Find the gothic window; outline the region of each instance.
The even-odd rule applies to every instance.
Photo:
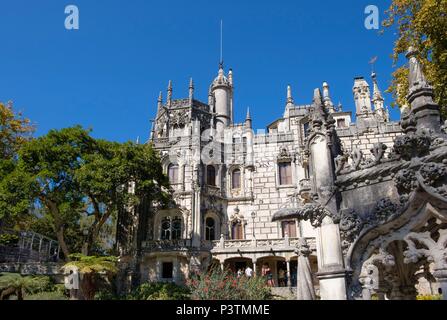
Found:
[[[244,239],[243,230],[243,226],[241,221],[234,221],[232,224],[232,239],[235,240],[242,240]]]
[[[168,168],[168,172],[169,182],[172,184],[177,184],[178,182],[178,177],[179,167],[178,165],[170,164]]]
[[[167,240],[171,239],[171,220],[168,218],[164,218],[161,224],[161,239],[163,240]]]
[[[173,277],[173,263],[171,262],[164,262],[162,265],[162,278],[165,279],[172,279]]]
[[[163,240],[176,240],[181,239],[182,223],[182,222],[181,218],[177,217],[173,218],[167,217],[162,220],[161,225],[161,237],[159,237]]]
[[[283,221],[282,224],[282,236],[285,237],[286,233],[289,237],[290,238],[296,238],[296,221],[294,220],[290,220],[292,221]]]
[[[215,220],[212,218],[208,217],[206,220],[205,227],[205,239],[208,241],[213,241],[216,239],[215,234],[216,233],[215,230],[216,230],[215,225]]]
[[[282,185],[291,185],[292,183],[292,169],[291,162],[282,162],[278,164],[279,172],[279,184]]]
[[[346,127],[346,123],[345,119],[337,119],[337,127],[340,128],[344,128]]]
[[[240,189],[241,187],[241,170],[239,169],[234,169],[232,173],[232,189]]]
[[[216,186],[216,170],[214,166],[210,165],[207,168],[207,184],[211,186]]]

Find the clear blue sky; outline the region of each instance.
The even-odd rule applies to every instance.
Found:
[[[326,81],[330,84],[334,103],[341,102],[346,110],[352,110],[353,104],[352,91],[353,77],[364,76],[370,81],[371,70],[368,61],[374,56],[379,56],[376,67],[382,91],[387,88],[393,68],[390,56],[395,35],[390,31],[380,36],[377,31],[364,29],[364,10],[370,1],[327,1],[321,0],[307,1],[285,0],[253,1],[229,0],[221,1],[199,0],[184,1],[114,0],[42,0],[38,1],[20,0],[9,1],[0,0],[0,40],[0,101],[14,100],[14,105],[37,125],[37,135],[45,134],[50,128],[60,128],[78,124],[93,128],[94,136],[119,141],[135,140],[137,136],[146,141],[150,130],[149,120],[154,117],[158,92],[166,89],[169,78],[174,82],[174,98],[187,97],[189,77],[193,77],[196,85],[196,98],[206,102],[209,84],[216,75],[219,57],[219,31],[220,19],[224,20],[224,59],[226,68],[233,68],[235,81],[235,122],[242,122],[250,105],[255,128],[263,128],[284,113],[286,85],[291,83],[296,104],[311,103],[314,88]],[[76,4],[80,11],[80,31],[67,31],[64,27],[65,16],[64,9],[67,4]],[[383,12],[388,8],[390,1],[378,0],[373,3]],[[392,116],[396,120],[400,113],[393,109]],[[391,97],[386,94],[386,104],[391,104]]]

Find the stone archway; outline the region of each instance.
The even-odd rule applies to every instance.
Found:
[[[423,267],[430,263],[434,264],[433,271],[429,273],[439,284],[446,299],[447,292],[447,203],[441,199],[419,189],[411,195],[409,200],[399,211],[394,213],[395,218],[388,222],[363,231],[348,252],[348,266],[352,272],[352,278],[349,287],[350,299],[371,299],[371,294],[377,294],[380,299],[415,299],[417,292],[416,288],[417,280],[416,273]]]

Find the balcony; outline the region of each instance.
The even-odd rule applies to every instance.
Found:
[[[212,253],[219,253],[242,252],[256,252],[279,251],[294,251],[298,245],[299,239],[297,238],[284,238],[280,239],[264,239],[242,240],[220,240],[212,242]],[[308,244],[312,250],[316,250],[315,238],[306,238]]]
[[[256,252],[287,251],[292,252],[296,249],[299,239],[297,238],[284,238],[280,239],[264,239],[242,240],[223,240],[209,241],[201,240],[201,248],[205,250],[209,250],[213,253],[252,252]],[[181,251],[188,251],[192,246],[192,239],[180,239],[178,240],[154,240],[144,241],[142,247],[145,251],[154,252]],[[308,244],[314,252],[316,249],[316,245],[315,238],[306,238]]]

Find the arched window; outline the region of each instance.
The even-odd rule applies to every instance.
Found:
[[[207,168],[207,184],[211,186],[216,186],[216,170],[214,166],[210,165]]]
[[[177,217],[171,218],[172,217],[167,217],[162,220],[161,225],[161,234],[160,236],[161,240],[176,240],[181,239],[182,235],[181,236],[182,226],[182,222],[181,218]]]
[[[208,217],[206,220],[205,227],[205,239],[208,241],[212,241],[216,239],[215,234],[216,227],[215,224],[215,220],[212,218]]]
[[[177,184],[178,182],[178,175],[179,169],[178,165],[172,164],[170,164],[168,168],[168,172],[169,182],[172,184]]]
[[[232,224],[232,239],[235,240],[242,240],[244,239],[243,230],[243,226],[241,221],[234,221]]]
[[[232,189],[240,189],[241,187],[241,170],[239,169],[235,169],[232,173]]]

